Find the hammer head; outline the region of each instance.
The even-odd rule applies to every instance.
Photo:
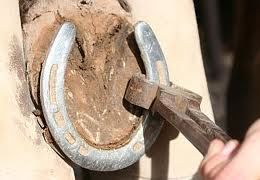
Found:
[[[151,106],[156,97],[157,93],[159,87],[158,84],[148,81],[143,74],[136,74],[130,79],[125,95],[125,99],[132,104],[136,105],[145,109],[149,109]]]
[[[151,106],[155,98],[159,87],[158,88],[158,84],[148,81],[143,74],[136,74],[130,79],[125,95],[125,99],[132,104],[141,107],[145,109],[149,109]]]
[[[185,104],[187,103],[192,106],[193,106],[194,102],[198,107],[200,105],[202,97],[198,95],[197,94],[186,89],[180,87],[173,84],[171,87],[162,85],[157,83],[158,82],[152,82],[146,79],[145,75],[141,74],[135,74],[130,80],[124,96],[126,100],[132,104],[136,105],[145,109],[151,109],[153,102],[157,99],[160,101],[171,101],[171,103],[176,105],[180,103],[178,102],[184,102],[180,104]],[[178,105],[178,110],[184,109],[182,108],[182,106]],[[181,99],[182,101],[179,100]]]

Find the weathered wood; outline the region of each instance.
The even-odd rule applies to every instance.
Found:
[[[186,97],[181,94],[170,94],[162,91],[158,97],[155,101],[153,108],[153,112],[158,112],[162,117],[176,128],[204,155],[207,153],[208,148],[211,141],[215,139],[220,139],[225,143],[231,139],[223,130],[214,123],[204,114],[200,111],[199,102],[190,99]],[[174,89],[171,90],[174,91]]]

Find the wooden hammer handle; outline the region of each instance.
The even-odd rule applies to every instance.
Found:
[[[163,90],[158,96],[153,105],[152,112],[155,112],[159,114],[167,121],[183,134],[204,156],[207,153],[210,142],[215,139],[220,139],[225,143],[231,139],[225,132],[205,115],[199,108],[200,100],[196,98],[192,99],[190,95],[186,93],[182,90],[180,95],[179,93],[175,94]],[[175,88],[174,92],[176,93],[177,91]]]
[[[199,127],[203,130],[205,134],[204,134],[206,138],[207,138],[209,143],[206,143],[200,148],[203,155],[207,152],[209,145],[210,142],[215,139],[218,139],[224,142],[225,143],[232,139],[231,138],[231,137],[227,135],[224,131],[211,120],[203,113],[199,110],[191,108],[188,108],[187,112],[186,113],[193,121],[197,123]],[[198,135],[197,137],[199,138]]]

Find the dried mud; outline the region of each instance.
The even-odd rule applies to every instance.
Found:
[[[133,39],[129,38],[133,29],[132,25],[129,21],[129,15],[124,11],[120,5],[111,3],[114,7],[109,10],[98,8],[98,4],[94,4],[89,1],[85,3],[74,3],[75,6],[62,6],[62,2],[57,1],[50,6],[44,8],[36,4],[23,15],[24,22],[23,27],[27,65],[28,79],[30,83],[31,92],[35,105],[40,109],[39,92],[39,79],[43,62],[52,39],[60,25],[65,21],[71,21],[77,26],[77,35],[74,46],[69,59],[65,77],[65,97],[68,114],[76,129],[79,133],[86,141],[94,146],[106,149],[118,147],[128,142],[134,131],[140,122],[139,118],[135,115],[141,115],[141,110],[137,109],[123,101],[123,98],[128,81],[133,74],[141,71],[134,52],[130,49],[129,44],[134,46]]]

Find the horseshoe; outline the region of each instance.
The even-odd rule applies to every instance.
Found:
[[[70,159],[75,163],[84,168],[97,171],[112,171],[121,169],[131,165],[140,159],[145,152],[154,142],[160,133],[163,121],[158,119],[152,119],[148,111],[144,112],[143,121],[139,126],[135,134],[133,134],[129,142],[121,147],[109,150],[99,149],[89,144],[82,138],[74,127],[68,115],[64,95],[64,78],[68,59],[76,37],[76,26],[69,22],[65,22],[60,28],[53,41],[43,65],[40,82],[40,99],[45,120],[52,136],[59,147],[66,155]],[[164,56],[157,40],[152,30],[148,24],[144,22],[139,22],[134,26],[135,39],[140,50],[142,59],[144,63],[147,78],[151,81],[160,82],[161,84],[168,85],[170,84],[167,66]]]

